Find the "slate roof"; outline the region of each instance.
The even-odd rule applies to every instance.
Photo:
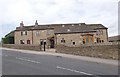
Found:
[[[17,26],[16,31],[27,30],[41,30],[50,29],[54,29],[55,34],[60,33],[79,33],[77,32],[81,33],[79,32],[85,32],[96,31],[98,29],[107,29],[107,27],[106,27],[101,24],[92,24],[78,23],[71,23],[67,24],[52,24],[42,25],[34,26],[36,25],[28,26],[18,27]]]

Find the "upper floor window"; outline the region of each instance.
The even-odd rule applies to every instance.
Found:
[[[100,35],[100,32],[98,31],[97,30],[96,35]]]
[[[46,35],[50,35],[50,30],[47,30]]]
[[[21,37],[23,35],[27,35],[27,31],[21,31]]]
[[[40,31],[36,31],[35,35],[38,36],[40,35]]]
[[[96,34],[97,35],[103,35],[103,30],[98,30]]]
[[[100,34],[103,35],[103,30],[100,30]]]

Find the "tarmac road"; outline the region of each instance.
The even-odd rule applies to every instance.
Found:
[[[68,58],[60,56],[47,55],[33,54],[29,53],[25,53],[9,50],[2,49],[2,54],[0,54],[1,57],[2,55],[2,74],[5,75],[88,75],[92,76],[101,75],[118,75],[118,66],[114,65],[105,64],[103,63],[91,62],[72,58]]]

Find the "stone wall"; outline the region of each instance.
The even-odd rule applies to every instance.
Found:
[[[102,58],[109,59],[113,59],[117,60],[119,58],[120,60],[120,57],[118,55],[118,50],[120,50],[119,46],[118,48],[118,43],[105,43],[107,44],[103,43],[105,44],[100,44],[88,45],[74,46],[70,46],[60,45],[54,46],[57,48],[55,48],[57,53],[63,53],[76,55],[85,56],[93,57]],[[41,51],[41,49],[39,45],[28,45],[22,44],[24,45],[14,44],[3,44],[2,47],[13,48],[17,49],[21,49],[32,50]]]
[[[19,44],[2,44],[2,47],[12,48],[17,49],[22,49],[29,50],[33,50],[40,51],[41,50],[40,45],[29,45],[21,44],[23,45]]]
[[[83,56],[95,57],[100,58],[110,59],[114,59],[117,60],[118,58],[118,51],[120,48],[118,50],[118,45],[98,45],[94,46],[96,45],[92,46],[84,46],[74,47],[70,47],[62,45],[58,45],[60,46],[56,46],[56,52],[61,53],[71,54]]]

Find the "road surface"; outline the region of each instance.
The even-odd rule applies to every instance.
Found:
[[[59,56],[46,55],[42,55],[38,54],[40,55],[35,54],[25,53],[9,50],[2,49],[2,54],[0,54],[1,57],[2,55],[2,74],[5,75],[88,75],[92,76],[101,75],[118,75],[118,66],[106,64],[92,62],[86,61],[75,59],[67,58]]]

